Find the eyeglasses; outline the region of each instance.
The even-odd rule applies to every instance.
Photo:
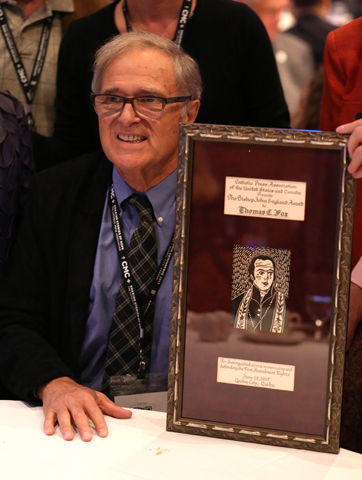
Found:
[[[97,94],[91,93],[91,102],[93,105],[97,114],[102,117],[110,117],[118,115],[120,116],[126,103],[130,103],[132,106],[136,115],[141,118],[148,119],[156,119],[160,118],[167,104],[180,103],[191,99],[191,96],[167,97],[169,98],[152,96],[128,97],[122,97],[117,95],[103,94]]]

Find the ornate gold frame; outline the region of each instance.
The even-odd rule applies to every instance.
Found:
[[[346,146],[347,138],[337,134],[319,132],[196,124],[180,125],[178,181],[176,216],[176,245],[174,259],[174,271],[168,397],[167,430],[177,432],[288,447],[334,453],[338,453],[339,443],[347,319],[354,206],[355,181],[347,171],[348,155]],[[334,311],[330,329],[329,388],[326,410],[326,429],[324,438],[277,430],[269,431],[263,428],[249,428],[242,425],[223,424],[181,417],[183,378],[184,348],[186,323],[185,318],[185,304],[186,292],[184,288],[187,269],[187,238],[192,176],[193,148],[194,142],[205,141],[256,143],[269,145],[272,150],[274,145],[302,146],[306,150],[311,147],[316,148],[338,150],[342,159],[343,171],[341,175],[341,199],[339,213],[338,250],[336,261]]]

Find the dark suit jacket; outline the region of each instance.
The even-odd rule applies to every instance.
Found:
[[[68,376],[77,380],[79,372],[78,359],[83,340],[88,311],[89,295],[100,227],[107,188],[110,183],[113,165],[100,153],[94,153],[46,171],[36,176],[29,194],[28,206],[10,259],[0,285],[0,376],[6,388],[19,398],[31,401],[33,388],[60,376]]]

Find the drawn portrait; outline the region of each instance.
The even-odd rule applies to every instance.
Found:
[[[233,327],[240,329],[248,329],[258,331],[266,331],[276,333],[283,333],[286,329],[287,305],[289,289],[291,250],[260,247],[252,248],[248,246],[233,245],[233,254],[232,300],[231,304]]]

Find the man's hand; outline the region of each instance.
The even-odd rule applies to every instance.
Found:
[[[356,329],[360,322],[362,317],[362,289],[351,281],[350,291],[349,312],[348,323],[347,342],[346,349],[348,350],[352,343]]]
[[[39,397],[43,402],[43,409],[45,416],[44,429],[45,435],[53,435],[55,432],[55,426],[58,422],[64,439],[69,441],[75,437],[72,422],[78,430],[83,441],[89,441],[93,438],[88,418],[92,421],[99,437],[106,437],[108,434],[108,428],[102,412],[117,418],[128,418],[132,415],[131,411],[123,409],[115,404],[103,394],[89,388],[80,385],[67,377],[62,377],[54,380],[43,386],[39,387],[37,393]]]
[[[341,134],[351,134],[351,135],[348,141],[348,150],[351,160],[351,162],[348,167],[348,171],[357,179],[362,177],[362,119],[350,123],[342,125],[337,127],[336,131]]]

